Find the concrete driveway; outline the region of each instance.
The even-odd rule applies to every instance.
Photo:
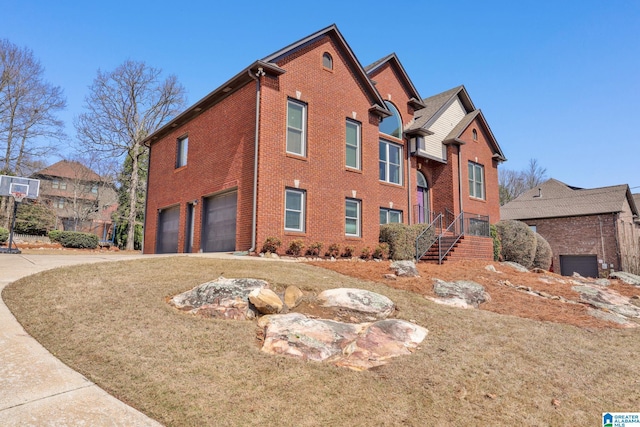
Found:
[[[62,363],[30,336],[25,331],[0,299],[0,426],[160,426],[160,424],[108,394],[86,378]],[[40,255],[0,254],[0,292],[10,283],[20,278],[53,268],[81,264],[142,258],[142,255],[97,254],[93,255]]]

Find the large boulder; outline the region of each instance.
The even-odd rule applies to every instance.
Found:
[[[350,288],[337,288],[323,291],[316,297],[321,306],[340,308],[370,315],[370,320],[385,319],[395,311],[395,304],[388,298],[382,295],[367,290]]]
[[[627,318],[640,318],[640,307],[635,306],[632,302],[630,298],[621,295],[613,290],[595,285],[582,284],[582,285],[573,286],[572,289],[580,294],[580,299],[585,302],[596,308],[621,315]]]
[[[249,300],[260,314],[273,314],[280,313],[283,308],[283,302],[277,294],[271,290],[266,288],[261,288],[255,289],[249,294]]]
[[[284,296],[284,302],[288,308],[293,308],[297,307],[302,300],[304,296],[303,292],[296,286],[288,286],[285,291]]]
[[[630,284],[636,286],[640,286],[640,276],[638,275],[633,274],[625,272],[613,272],[608,276],[611,278],[615,278],[620,280],[627,284]]]
[[[319,362],[327,362],[357,370],[362,370],[385,364],[391,358],[408,354],[417,348],[429,332],[420,326],[401,320],[383,320],[373,323],[353,324],[321,319],[312,319],[298,313],[288,313],[290,314],[265,316],[258,323],[264,330],[264,342],[261,350],[266,353],[286,355]]]
[[[414,261],[408,260],[401,260],[399,261],[393,261],[390,266],[391,269],[395,271],[396,276],[401,277],[420,277]]]
[[[249,295],[252,291],[266,288],[269,284],[265,281],[256,279],[228,279],[221,277],[213,281],[201,284],[190,290],[170,298],[169,303],[180,310],[209,317],[228,319],[241,320],[255,317],[255,313],[249,308]]]
[[[452,282],[448,282],[438,279],[434,279],[434,283],[433,288],[436,295],[441,298],[446,299],[452,299],[456,306],[460,300],[464,301],[467,305],[477,308],[482,303],[490,300],[490,298],[484,287],[477,283],[472,281],[463,280]]]

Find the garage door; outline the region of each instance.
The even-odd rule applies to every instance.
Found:
[[[204,199],[204,204],[202,238],[202,250],[205,252],[223,252],[234,251],[236,247],[236,227],[237,205],[237,192],[233,191]]]
[[[180,211],[180,206],[176,206],[166,209],[162,209],[159,214],[157,233],[157,242],[156,253],[178,253],[178,234]]]
[[[564,276],[571,276],[575,272],[584,277],[599,277],[598,272],[597,255],[560,255],[561,274]]]

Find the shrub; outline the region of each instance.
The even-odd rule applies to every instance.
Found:
[[[50,232],[49,230],[48,236],[52,243],[53,242],[59,242],[60,236],[60,234],[63,232],[59,230],[51,230]]]
[[[262,252],[278,253],[277,252],[282,243],[280,239],[276,237],[267,237],[262,247]]]
[[[7,228],[0,227],[0,243],[4,243],[8,240],[9,236],[9,230],[5,229]]]
[[[376,259],[386,260],[389,256],[389,245],[386,243],[380,243],[375,249],[372,256]]]
[[[300,256],[304,247],[304,243],[303,240],[299,239],[294,239],[296,240],[291,241],[288,248],[287,253],[293,256]]]
[[[337,257],[339,256],[340,252],[340,245],[336,243],[332,243],[328,248],[327,253],[326,251],[326,256]]]
[[[323,243],[319,242],[313,242],[309,247],[307,251],[307,254],[311,256],[320,256]]]
[[[351,245],[346,245],[343,250],[342,255],[342,257],[349,258],[353,257],[355,252],[355,247]]]
[[[55,228],[56,220],[56,213],[51,207],[34,201],[26,201],[19,204],[16,217],[14,232],[31,235],[37,235],[42,236],[47,234],[49,230]]]
[[[533,262],[533,268],[539,268],[545,270],[549,270],[551,265],[552,257],[552,251],[550,245],[546,240],[546,239],[539,234],[535,232],[536,242],[536,251],[535,256]]]
[[[523,222],[514,220],[505,220],[497,222],[496,229],[501,245],[501,255],[503,261],[511,261],[516,262],[529,269],[532,267],[536,251],[536,238],[535,234],[528,225]]]
[[[416,254],[416,240],[419,234],[427,228],[429,224],[423,224],[409,225],[398,223],[393,223],[380,226],[380,234],[379,241],[383,243],[387,243],[389,248],[389,258],[395,260],[410,260],[415,258]]]
[[[63,247],[72,248],[84,248],[95,249],[98,245],[99,240],[97,235],[88,233],[68,231],[61,232],[59,237],[59,241]]]
[[[370,259],[372,255],[372,252],[370,248],[368,247],[364,247],[361,251],[360,258],[366,260]]]
[[[499,239],[497,231],[496,226],[497,225],[494,224],[490,225],[490,235],[493,241],[493,255],[494,261],[498,261],[500,259],[501,247],[500,239]]]

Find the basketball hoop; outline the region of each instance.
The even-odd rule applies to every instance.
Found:
[[[18,191],[12,191],[11,194],[16,202],[19,203],[21,203],[26,196],[26,193],[25,193]]]

